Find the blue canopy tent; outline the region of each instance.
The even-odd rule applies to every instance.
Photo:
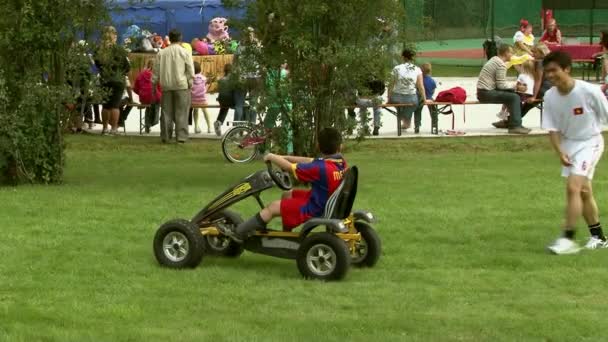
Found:
[[[208,22],[215,17],[224,17],[230,19],[239,19],[245,16],[245,8],[229,9],[224,7],[221,0],[200,0],[196,1],[176,0],[163,0],[133,4],[126,0],[116,0],[117,8],[112,11],[112,20],[120,35],[131,25],[136,25],[143,29],[158,33],[163,36],[173,29],[178,29],[183,35],[184,41],[188,42],[195,37],[205,36],[208,32]],[[231,36],[237,36],[235,30],[231,28]]]

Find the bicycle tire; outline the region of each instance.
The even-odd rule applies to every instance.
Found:
[[[254,159],[258,153],[258,145],[254,144],[248,145],[246,139],[255,138],[257,135],[254,129],[248,126],[239,126],[231,128],[229,131],[228,130],[222,139],[222,151],[225,158],[232,163],[247,163]],[[234,150],[240,153],[233,153]]]

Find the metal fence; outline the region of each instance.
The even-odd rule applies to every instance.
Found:
[[[541,21],[542,5],[542,0],[402,0],[407,12],[406,26],[418,41],[427,39],[438,40],[474,38],[490,38],[493,34],[506,40],[510,39],[518,28],[520,19],[525,18],[534,25],[534,34],[539,37],[542,33]],[[608,30],[608,10],[555,10],[554,15],[562,32],[565,37],[587,37],[592,33],[596,38],[601,30]]]

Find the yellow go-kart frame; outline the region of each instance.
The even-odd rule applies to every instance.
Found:
[[[307,278],[326,280],[337,280],[343,278],[351,265],[372,267],[376,265],[381,253],[381,240],[371,225],[375,220],[371,213],[362,211],[351,212],[356,193],[358,172],[355,165],[347,170],[339,187],[330,198],[326,207],[324,217],[311,219],[306,222],[295,232],[291,232],[268,229],[257,231],[240,244],[223,235],[217,227],[218,224],[237,226],[243,221],[240,215],[227,209],[233,204],[249,197],[254,197],[263,209],[264,204],[259,196],[262,192],[276,186],[284,190],[292,189],[291,180],[289,174],[273,169],[269,163],[267,170],[258,171],[232,187],[212,201],[190,220],[172,220],[161,226],[157,232],[154,241],[154,250],[156,258],[161,265],[174,268],[197,267],[205,255],[218,255],[226,257],[237,257],[245,250],[261,254],[288,259],[295,259],[300,273]]]

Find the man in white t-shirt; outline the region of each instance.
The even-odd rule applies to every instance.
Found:
[[[562,176],[567,177],[567,205],[563,236],[557,239],[548,249],[555,254],[576,254],[580,249],[574,239],[576,221],[582,215],[589,227],[591,237],[585,246],[588,249],[608,248],[599,220],[598,208],[593,195],[591,183],[596,166],[600,159],[604,149],[604,141],[601,134],[602,124],[608,122],[608,102],[598,86],[573,79],[570,74],[573,63],[569,54],[557,51],[549,54],[543,61],[544,73],[554,86],[544,96],[543,128],[549,131],[551,144],[559,156],[562,166]]]

